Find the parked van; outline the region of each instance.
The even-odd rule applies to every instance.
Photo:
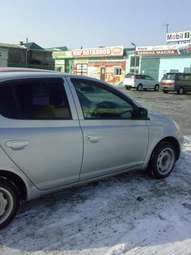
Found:
[[[165,93],[169,93],[167,92],[173,91],[177,92],[179,94],[183,94],[189,91],[191,91],[191,73],[168,73],[163,76],[163,77],[160,84],[161,90]]]

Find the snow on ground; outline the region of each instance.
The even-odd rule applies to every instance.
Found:
[[[80,254],[87,255],[91,254],[100,255],[104,254],[109,255],[146,255],[157,254],[164,255],[191,254],[191,137],[185,137],[184,150],[180,160],[177,164],[174,172],[167,180],[155,180],[150,178],[139,172],[125,174],[110,178],[81,187],[69,189],[26,204],[22,209],[13,223],[7,228],[0,233],[0,255],[21,255],[25,254],[36,255],[54,255],[59,254],[69,255]]]

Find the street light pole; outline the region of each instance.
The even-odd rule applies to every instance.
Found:
[[[134,70],[134,74],[136,74],[136,68],[137,62],[136,55],[135,53],[135,57]],[[135,50],[136,53],[136,44],[132,42],[131,41],[131,45],[134,46]]]

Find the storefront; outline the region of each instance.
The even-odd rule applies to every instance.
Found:
[[[125,76],[126,72],[126,68],[127,60],[124,54],[124,49],[121,45],[116,47],[105,47],[84,49],[80,49],[68,51],[57,51],[53,52],[53,57],[55,60],[55,66],[56,70],[74,74],[79,75],[83,75],[87,76],[92,77],[106,81],[112,84],[120,84],[123,80]]]
[[[156,79],[160,81],[164,74],[168,72],[191,72],[191,45],[189,44],[178,44],[174,45],[165,45],[159,46],[137,47],[136,50],[136,55],[140,57],[140,65],[139,67],[140,73],[149,75]]]

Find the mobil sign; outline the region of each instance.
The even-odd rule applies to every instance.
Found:
[[[177,32],[169,33],[166,35],[166,41],[169,42],[187,42],[191,40],[191,32],[189,31],[185,31],[181,32]]]

